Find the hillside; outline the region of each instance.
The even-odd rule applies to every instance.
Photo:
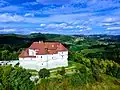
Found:
[[[36,79],[32,82],[28,79],[32,76],[39,76],[39,72],[38,72],[34,70],[27,70],[17,66],[13,67],[9,66],[0,66],[0,71],[4,73],[0,73],[0,90],[18,90],[17,87],[20,90],[30,90],[31,87],[32,89],[33,90],[112,90],[119,90],[120,88],[120,40],[120,36],[102,35],[79,35],[72,35],[74,36],[65,35],[47,34],[36,33],[28,35],[24,35],[8,34],[0,35],[0,60],[17,60],[18,58],[19,53],[25,48],[29,47],[33,41],[46,41],[50,42],[53,41],[57,41],[62,43],[68,48],[69,52],[69,66],[67,67],[47,70],[50,71],[50,75],[46,78],[42,78]],[[24,74],[20,73],[24,71]],[[17,79],[17,84],[16,82]]]

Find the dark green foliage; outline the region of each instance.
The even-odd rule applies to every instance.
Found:
[[[86,84],[91,82],[91,83],[95,81],[95,80],[92,75],[91,73],[87,72],[83,73],[76,73],[74,74],[70,77],[71,83],[73,86],[81,85]]]
[[[7,50],[2,50],[4,51],[0,51],[0,60],[17,60],[18,58],[19,53],[15,51],[14,50],[11,54],[11,52]]]
[[[116,72],[116,77],[120,79],[120,68],[119,66],[117,73]]]
[[[0,66],[0,73],[1,71],[0,76],[0,83],[1,85],[0,86],[2,87],[1,90],[34,90],[34,83],[31,81],[30,80],[31,74],[27,71],[26,70],[16,66],[17,67],[5,66]]]
[[[42,69],[38,72],[40,78],[43,78],[51,76],[50,75],[50,71],[44,68]]]
[[[57,74],[63,75],[61,76],[65,75],[66,71],[65,73],[65,68],[63,66],[60,71],[59,69],[57,72]]]
[[[92,75],[96,81],[102,82],[103,80],[102,75],[101,77],[102,74],[100,68],[97,66],[92,66]]]

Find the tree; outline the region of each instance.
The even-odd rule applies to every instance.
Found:
[[[117,76],[116,77],[120,79],[120,66],[118,69]]]
[[[34,90],[34,83],[30,80],[31,74],[26,70],[20,67],[17,66],[13,69],[15,70],[12,70],[11,74],[10,72],[10,81],[11,85],[13,88],[13,90]]]
[[[65,73],[65,68],[63,66],[60,71],[59,69],[57,72],[57,73],[63,76],[64,74],[65,76],[66,71]]]
[[[8,50],[4,50],[3,52],[2,50],[2,57],[1,55],[2,60],[8,60],[9,58],[8,59],[9,53],[9,51]]]
[[[34,90],[34,83],[31,81],[30,80],[31,74],[26,70],[22,68],[15,66],[17,67],[5,66],[1,66],[0,69],[1,73],[0,74],[0,83],[1,87],[0,85],[0,90]]]
[[[92,65],[92,74],[96,81],[101,82],[102,82],[103,79],[101,75],[101,71],[99,67],[100,66],[95,65]]]
[[[43,78],[51,76],[50,75],[50,71],[44,68],[42,69],[38,72],[40,78]]]

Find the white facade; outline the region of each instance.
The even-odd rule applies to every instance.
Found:
[[[68,51],[61,51],[56,54],[50,54],[40,55],[36,55],[36,51],[31,49],[29,49],[29,56],[35,56],[36,58],[27,57],[25,58],[19,58],[20,67],[21,65],[23,68],[30,69],[38,70],[38,71],[43,68],[52,69],[50,68],[63,67],[68,66]]]

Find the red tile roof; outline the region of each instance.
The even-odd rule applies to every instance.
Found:
[[[40,55],[51,54],[57,54],[59,52],[64,51],[68,51],[67,48],[64,47],[61,43],[57,42],[33,42],[31,46],[23,51],[23,52],[18,56],[23,58],[27,57],[31,57],[35,58],[35,56],[29,56],[29,54],[28,50],[31,49],[35,50],[36,51],[36,55]]]
[[[29,59],[29,57],[32,58],[36,58],[36,56],[29,56],[29,50],[28,52],[29,48],[25,48],[27,49],[23,50],[19,56],[19,57],[24,58],[28,57]]]

